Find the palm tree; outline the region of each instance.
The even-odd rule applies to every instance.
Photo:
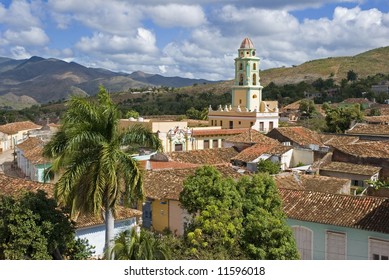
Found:
[[[101,86],[95,102],[81,97],[72,97],[68,103],[68,108],[63,117],[60,129],[44,147],[44,155],[53,159],[52,170],[62,174],[55,186],[55,196],[59,204],[69,206],[73,217],[77,214],[90,214],[99,215],[103,209],[106,228],[105,245],[109,252],[113,245],[113,235],[115,208],[117,204],[131,205],[135,200],[143,198],[142,175],[137,163],[128,153],[129,149],[135,145],[141,145],[161,150],[161,143],[157,136],[141,125],[136,125],[125,131],[119,131],[119,111],[112,101],[107,91]]]
[[[170,259],[169,249],[165,246],[164,246],[160,239],[156,237],[153,233],[146,230],[142,229],[138,233],[134,226],[131,230],[127,230],[122,232],[115,238],[114,245],[111,252],[111,258],[113,257],[118,260],[165,260]]]

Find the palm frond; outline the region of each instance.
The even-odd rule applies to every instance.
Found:
[[[152,133],[149,129],[144,126],[140,124],[136,124],[132,126],[131,126],[128,131],[126,131],[120,135],[121,140],[121,144],[124,146],[128,146],[133,145],[135,144],[154,149],[160,151],[162,151],[162,145],[161,141],[156,134]]]

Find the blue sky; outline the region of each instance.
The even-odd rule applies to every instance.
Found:
[[[234,59],[241,41],[246,37],[251,38],[261,59],[261,69],[284,66],[297,65],[309,60],[336,56],[353,55],[378,47],[389,46],[389,0],[326,0],[322,1],[308,0],[203,0],[196,1],[182,0],[83,0],[0,0],[0,56],[22,59],[34,56],[51,57],[79,63],[86,66],[103,68],[131,73],[138,70],[170,76],[177,76],[215,80],[233,78]]]

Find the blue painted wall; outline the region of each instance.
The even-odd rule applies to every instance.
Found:
[[[352,228],[336,226],[325,224],[314,223],[291,219],[287,219],[287,223],[291,226],[302,226],[307,228],[313,231],[313,260],[326,260],[326,231],[332,231],[346,233],[346,252],[347,256],[346,259],[351,260],[369,260],[369,255],[368,242],[369,238],[374,238],[388,240],[389,242],[389,234],[386,234],[377,232],[362,230]]]
[[[95,246],[95,251],[94,256],[98,257],[103,255],[104,251],[105,239],[105,225],[103,224],[97,226],[85,228],[77,229],[76,232],[76,236],[81,239],[86,238],[89,242],[90,245]],[[131,219],[120,221],[115,221],[115,225],[114,232],[115,236],[121,232],[125,230],[130,229],[136,224],[136,218],[131,218]]]

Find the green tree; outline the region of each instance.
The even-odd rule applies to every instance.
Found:
[[[72,215],[82,213],[99,215],[101,210],[104,209],[106,231],[105,242],[109,252],[113,245],[113,234],[115,207],[121,201],[126,205],[130,205],[137,199],[143,199],[142,174],[137,162],[125,151],[135,144],[151,147],[155,149],[161,149],[161,144],[159,138],[141,125],[132,126],[128,131],[120,131],[118,126],[119,120],[119,112],[117,108],[112,102],[109,93],[101,86],[96,101],[79,97],[72,97],[67,105],[67,110],[64,114],[60,129],[44,148],[44,154],[53,160],[52,171],[62,174],[55,186],[55,196],[59,203],[70,207]]]
[[[258,162],[257,167],[257,172],[273,174],[278,174],[280,171],[280,163],[278,162],[273,162],[270,160],[264,160],[262,159]]]
[[[244,229],[242,240],[242,246],[250,258],[255,259],[280,260],[291,259],[298,259],[299,255],[291,229],[286,223],[286,217],[282,209],[281,199],[279,195],[278,190],[273,179],[269,174],[261,173],[251,177],[245,176],[239,180],[238,185],[241,192],[243,203],[243,213],[244,219],[242,225]]]
[[[170,251],[168,247],[162,242],[160,238],[153,233],[145,229],[141,229],[139,233],[137,232],[135,226],[131,230],[127,230],[122,232],[116,237],[114,242],[114,246],[111,252],[111,258],[119,260],[166,260],[170,259]]]
[[[309,118],[310,118],[314,115],[318,113],[317,112],[316,106],[313,100],[309,99],[302,99],[299,105],[299,110],[302,114],[303,115]]]
[[[327,107],[326,112],[326,117],[327,131],[335,133],[342,133],[346,130],[349,129],[352,122],[355,121],[357,122],[363,120],[363,113],[361,112],[359,104],[353,104],[353,105],[335,108]]]
[[[139,119],[139,113],[137,111],[133,110],[128,110],[125,115],[125,116],[127,119],[132,117],[133,118],[137,119],[138,117]]]
[[[38,260],[55,259],[86,259],[91,256],[93,248],[84,240],[76,239],[74,227],[70,221],[65,210],[58,209],[56,201],[47,197],[45,192],[39,191],[36,193],[28,192],[23,194],[17,199],[7,196],[0,196],[0,259],[11,259],[15,260],[30,259]]]
[[[357,72],[356,74],[353,70],[349,70],[347,73],[347,80],[350,81],[356,81],[357,79],[357,75],[358,77]]]
[[[192,219],[186,231],[186,240],[188,245],[191,249],[192,257],[203,259],[227,259],[240,254],[238,250],[231,252],[230,247],[239,248],[238,242],[242,231],[242,215],[241,211],[242,207],[239,193],[236,188],[234,181],[229,178],[223,178],[220,173],[213,167],[207,165],[196,170],[195,174],[187,178],[184,183],[184,188],[180,196],[180,201],[192,216]]]

